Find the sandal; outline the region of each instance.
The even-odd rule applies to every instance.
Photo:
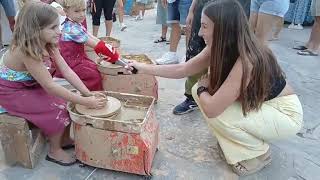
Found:
[[[164,37],[160,37],[160,38],[154,41],[154,43],[156,43],[167,42],[166,38]]]
[[[57,160],[53,158],[51,158],[48,154],[45,159],[48,161],[58,164],[64,166],[70,166],[76,164],[74,163],[78,163],[77,162],[76,158],[74,161],[70,162],[66,163],[68,162],[64,162],[61,160]]]
[[[73,144],[67,144],[69,145],[65,145],[61,147],[63,150],[67,150],[75,148],[75,145]]]
[[[245,160],[232,165],[232,169],[237,175],[242,176],[246,176],[255,173],[259,171],[268,165],[271,164],[271,154],[269,150],[266,153],[256,158],[251,159],[249,160]]]
[[[298,46],[293,47],[293,49],[298,50],[307,50],[308,48],[306,46],[300,45]]]
[[[299,51],[296,53],[303,56],[318,56],[318,53],[315,53],[308,49],[303,50]]]

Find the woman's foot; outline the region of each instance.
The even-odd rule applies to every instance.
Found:
[[[160,38],[155,40],[154,43],[156,43],[167,42],[166,37],[160,37]]]
[[[76,163],[77,162],[75,158],[70,155],[63,150],[61,149],[58,149],[54,150],[50,150],[47,156],[46,155],[46,160],[50,161],[54,163],[56,163],[63,166],[70,166]]]
[[[265,154],[249,160],[245,160],[232,165],[232,170],[237,174],[240,176],[246,176],[255,173],[259,171],[268,165],[271,164],[271,153],[269,149]]]

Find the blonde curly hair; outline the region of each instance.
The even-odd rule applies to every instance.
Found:
[[[59,0],[57,1],[64,9],[68,9],[72,7],[77,9],[81,9],[86,8],[86,4],[85,0]]]

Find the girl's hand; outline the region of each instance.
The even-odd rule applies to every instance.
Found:
[[[135,61],[128,61],[128,65],[126,67],[125,65],[126,73],[128,74],[132,74],[133,67],[137,69],[139,74],[143,73],[143,71],[145,64],[143,63],[139,63]]]
[[[201,86],[208,88],[209,84],[209,75],[207,74],[203,75],[198,81],[198,87],[202,87]]]
[[[93,95],[95,96],[85,97],[87,100],[86,106],[93,109],[99,109],[103,108],[106,104],[107,103],[107,99],[106,96],[97,95]]]

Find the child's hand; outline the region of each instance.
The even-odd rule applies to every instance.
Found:
[[[107,101],[107,100],[106,96],[105,96],[93,95],[95,96],[85,97],[87,98],[87,102],[86,106],[90,108],[96,109],[100,109],[104,107],[106,105]]]

